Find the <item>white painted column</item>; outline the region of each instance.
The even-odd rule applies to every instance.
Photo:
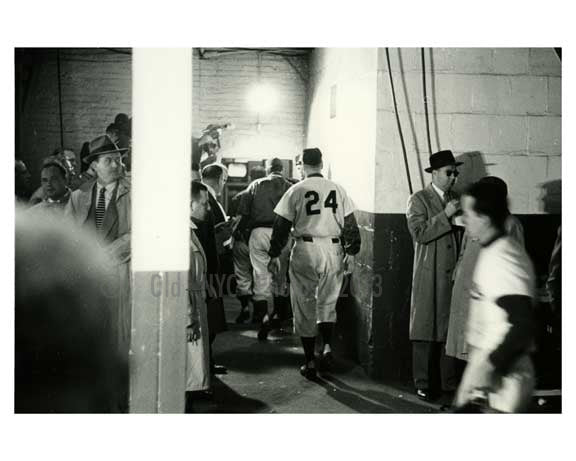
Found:
[[[189,260],[189,207],[191,171],[192,77],[192,49],[133,49],[133,84],[132,225],[132,260],[133,280],[132,331],[130,357],[130,413],[184,413],[187,307],[187,275]]]

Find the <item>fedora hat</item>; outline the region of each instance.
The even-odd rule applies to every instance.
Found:
[[[122,153],[128,150],[128,148],[119,148],[117,144],[112,141],[108,135],[103,135],[96,138],[89,143],[88,148],[88,154],[83,158],[83,162],[87,164],[91,163],[94,160],[101,155],[113,153]]]
[[[443,150],[432,154],[429,158],[430,166],[424,170],[429,173],[430,173],[434,170],[441,168],[445,166],[452,165],[458,166],[464,164],[461,162],[457,162],[451,150]]]

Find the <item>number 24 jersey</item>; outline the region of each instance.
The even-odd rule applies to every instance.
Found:
[[[307,178],[288,189],[273,211],[293,223],[295,237],[309,236],[314,237],[339,237],[344,224],[344,218],[355,211],[355,207],[342,186],[320,176],[313,176]]]

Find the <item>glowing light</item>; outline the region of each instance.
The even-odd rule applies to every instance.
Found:
[[[247,99],[250,109],[258,113],[268,113],[276,108],[278,101],[278,94],[274,87],[268,84],[257,84],[248,93]]]

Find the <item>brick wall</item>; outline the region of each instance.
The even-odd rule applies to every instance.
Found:
[[[224,157],[239,157],[262,159],[275,155],[284,158],[293,158],[303,149],[306,112],[308,69],[308,57],[284,57],[267,53],[260,54],[260,63],[257,51],[238,52],[223,54],[207,52],[202,60],[199,55],[199,51],[195,49],[193,53],[193,132],[195,136],[210,123],[233,123],[234,129],[224,131],[221,141],[222,148],[221,152]],[[277,106],[267,113],[257,113],[248,105],[247,96],[250,90],[257,84],[259,76],[261,80],[270,86],[277,96]]]
[[[500,176],[508,182],[512,212],[520,214],[542,213],[550,210],[546,203],[547,186],[561,179],[561,64],[552,48],[485,49],[436,48],[425,50],[432,151],[450,148],[465,161],[459,183],[460,190],[471,181],[487,174]],[[391,64],[402,127],[406,142],[412,182],[415,190],[422,188],[423,184],[429,182],[429,176],[422,169],[428,165],[428,151],[423,98],[421,51],[416,48],[390,49]],[[377,201],[376,212],[404,212],[408,190],[392,99],[385,50],[379,49],[377,169],[379,175],[390,179],[379,183],[376,193]],[[552,201],[559,202],[560,196],[556,194]],[[554,203],[554,209],[559,210],[559,203]],[[398,176],[390,171],[403,172]]]
[[[131,66],[131,56],[101,49],[70,49],[61,49],[61,80],[64,145],[72,149],[79,155],[80,149],[84,142],[104,133],[107,125],[113,122],[115,115],[122,112],[131,115],[131,87],[132,83]],[[39,169],[42,159],[60,145],[60,124],[59,113],[56,51],[49,49],[20,49],[16,54],[17,86],[27,94],[17,101],[17,121],[19,128],[16,142],[17,150],[16,154],[22,157],[30,168],[35,185],[39,183]]]

